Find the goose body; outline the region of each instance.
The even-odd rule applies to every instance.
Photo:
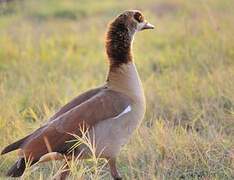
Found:
[[[106,83],[102,86],[98,88],[90,90],[80,95],[64,106],[49,119],[47,123],[24,138],[4,148],[1,155],[20,148],[18,160],[7,173],[8,176],[17,177],[21,176],[24,172],[26,165],[26,161],[31,160],[33,164],[46,161],[53,159],[60,160],[64,157],[69,157],[74,154],[80,157],[88,158],[90,154],[90,150],[83,143],[74,149],[74,135],[82,138],[84,130],[91,138],[91,143],[95,145],[95,151],[96,155],[107,159],[109,163],[111,174],[114,179],[121,179],[116,167],[116,158],[120,151],[122,146],[126,144],[134,131],[140,124],[144,116],[145,110],[145,100],[144,93],[140,79],[132,57],[131,48],[134,34],[138,31],[145,29],[151,29],[154,27],[145,21],[141,12],[134,10],[130,10],[121,14],[110,23],[106,39],[106,50],[110,65]],[[66,169],[59,175],[59,179],[65,179],[70,170]]]
[[[96,124],[93,131],[91,129],[91,134],[95,133],[94,134],[96,145],[97,151],[97,155],[101,153],[106,157],[116,157],[120,151],[121,147],[127,143],[131,135],[134,131],[140,124],[144,116],[145,110],[145,99],[141,82],[136,69],[134,63],[130,63],[121,67],[122,74],[118,72],[116,79],[118,83],[123,85],[120,91],[117,87],[115,90],[115,85],[118,87],[120,86],[116,84],[111,84],[112,85],[107,84],[108,88],[112,89],[117,92],[120,92],[124,94],[128,94],[129,102],[128,106],[118,115],[116,116]],[[118,76],[123,76],[123,80]],[[126,93],[131,89],[131,93]],[[130,76],[126,76],[127,73]]]

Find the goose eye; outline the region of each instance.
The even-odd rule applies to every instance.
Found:
[[[134,15],[134,19],[139,22],[143,22],[144,19],[142,15],[138,12],[137,11]]]

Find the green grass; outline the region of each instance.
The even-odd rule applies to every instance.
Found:
[[[134,45],[134,58],[143,82],[147,103],[147,111],[144,120],[139,129],[131,139],[129,144],[125,146],[118,159],[118,165],[124,179],[137,179],[141,180],[158,179],[234,179],[234,173],[234,29],[234,2],[230,0],[212,0],[200,1],[166,0],[106,1],[62,0],[35,0],[19,1],[7,4],[0,4],[0,144],[2,148],[8,144],[24,136],[40,126],[60,107],[77,95],[86,90],[101,84],[105,81],[106,73],[108,67],[104,49],[104,36],[108,22],[125,9],[141,9],[150,23],[156,25],[156,30],[140,32],[136,35]],[[96,159],[88,161],[72,161],[71,168],[73,173],[71,179],[82,177],[86,179],[94,179],[101,176],[105,179],[110,178],[107,167],[101,168],[106,162],[97,163]],[[26,172],[25,179],[46,179],[56,174],[62,163],[52,163],[41,165]],[[5,179],[4,174],[16,158],[16,152],[0,157],[0,179]]]

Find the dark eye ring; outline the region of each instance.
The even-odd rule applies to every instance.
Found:
[[[134,19],[139,22],[143,22],[143,16],[138,12],[137,11],[134,15]]]

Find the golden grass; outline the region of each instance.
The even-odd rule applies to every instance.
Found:
[[[118,165],[124,179],[233,179],[234,175],[234,52],[234,26],[233,22],[234,14],[234,2],[227,0],[187,1],[177,0],[143,0],[123,2],[113,1],[104,1],[100,3],[95,1],[55,0],[45,1],[30,0],[8,4],[2,4],[0,8],[0,139],[1,148],[41,126],[56,110],[81,92],[101,84],[105,81],[107,67],[104,51],[104,35],[108,21],[120,12],[126,9],[141,9],[149,21],[156,26],[156,30],[142,32],[136,35],[134,45],[134,56],[144,87],[147,100],[147,110],[145,118],[139,130],[135,133],[130,142],[122,151],[119,158]],[[70,165],[72,172],[71,179],[106,179],[110,178],[107,167],[102,167],[106,162],[99,162],[95,161],[72,161]],[[25,179],[45,179],[52,178],[63,165],[58,162],[52,162],[26,170]],[[0,178],[5,179],[4,174],[14,161],[17,153],[13,153],[0,157]],[[102,170],[96,171],[90,170],[94,167]]]

